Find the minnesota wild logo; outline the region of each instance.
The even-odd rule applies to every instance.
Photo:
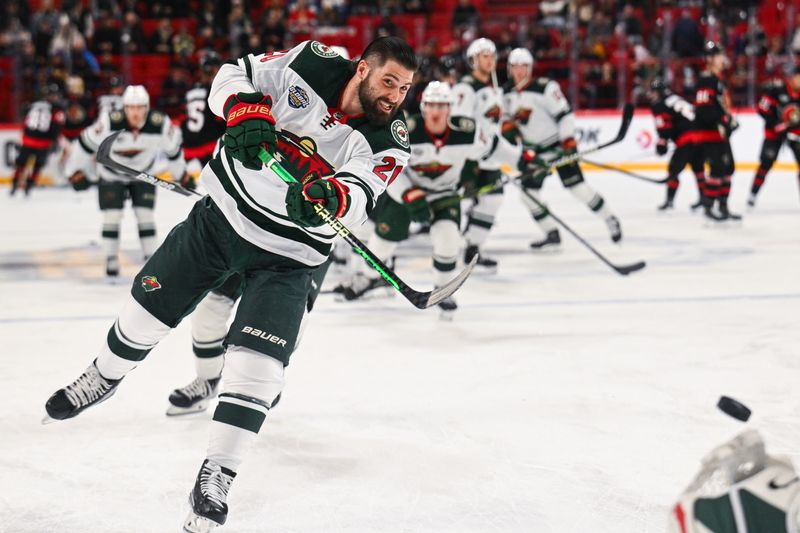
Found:
[[[514,121],[521,124],[527,124],[529,120],[532,113],[532,109],[528,108],[521,108],[514,114]]]
[[[406,126],[402,120],[395,120],[390,127],[392,135],[395,141],[399,144],[404,148],[408,149],[410,147],[409,140],[409,135],[408,130]]]
[[[490,109],[486,111],[484,115],[485,117],[493,120],[497,120],[500,118],[501,114],[501,110],[499,106],[495,105],[493,105]]]
[[[283,129],[278,135],[278,143],[276,157],[285,169],[301,180],[314,172],[322,176],[329,176],[334,174],[335,168],[318,153],[316,143],[309,137],[301,137]]]
[[[418,174],[433,179],[437,178],[442,175],[450,169],[453,165],[442,164],[435,161],[428,163],[413,165],[411,168]]]
[[[142,287],[146,292],[151,292],[161,288],[162,287],[160,283],[155,276],[144,276],[141,281]]]
[[[339,55],[337,52],[326,45],[317,41],[312,41],[310,45],[311,50],[317,55],[321,57],[326,58],[335,57]]]

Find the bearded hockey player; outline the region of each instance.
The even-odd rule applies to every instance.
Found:
[[[421,102],[421,115],[412,116],[408,121],[411,146],[411,157],[409,164],[380,200],[379,210],[374,218],[375,229],[369,240],[368,247],[385,261],[391,258],[398,244],[409,237],[409,226],[412,221],[430,222],[430,237],[433,247],[434,285],[438,287],[450,281],[455,274],[461,242],[459,227],[462,178],[470,160],[481,160],[489,162],[510,160],[519,161],[519,169],[526,172],[531,166],[541,164],[529,150],[523,154],[521,148],[493,143],[491,134],[481,130],[472,119],[464,117],[450,117],[450,110],[453,100],[452,89],[445,83],[433,81],[423,91]],[[358,298],[368,291],[385,284],[376,271],[362,269],[341,292],[347,301]],[[438,305],[443,319],[450,320],[458,305],[452,296]]]
[[[668,164],[667,193],[665,201],[658,209],[663,210],[672,209],[679,184],[679,176],[688,163],[691,167],[696,179],[699,195],[698,203],[692,205],[692,209],[702,206],[704,192],[705,174],[704,160],[702,152],[694,142],[693,136],[694,106],[670,90],[659,77],[651,82],[647,96],[651,104],[651,111],[655,120],[656,128],[659,138],[656,144],[656,153],[662,156],[667,153],[669,141],[675,142],[675,149]]]
[[[500,119],[502,112],[502,89],[496,85],[496,67],[497,57],[495,44],[490,39],[480,38],[469,44],[466,52],[467,60],[472,70],[470,74],[463,77],[453,88],[453,105],[451,111],[452,117],[466,117],[472,119],[480,130],[491,136],[500,136]],[[477,265],[491,272],[497,269],[497,262],[493,259],[480,255],[479,251],[488,236],[502,201],[503,188],[498,188],[489,194],[482,195],[476,199],[467,214],[467,225],[464,235],[467,242],[465,253],[465,262],[471,261],[475,254],[479,254]],[[500,164],[479,160],[477,180],[468,185],[467,195],[472,190],[496,183],[501,177]]]
[[[763,440],[756,430],[748,430],[711,451],[702,461],[702,468],[671,511],[669,519],[669,533],[797,533],[800,529],[800,478],[789,460],[768,455]]]
[[[183,527],[186,532],[206,532],[227,521],[227,492],[284,383],[284,370],[296,345],[314,271],[325,262],[337,233],[316,213],[313,203],[319,204],[351,228],[364,222],[375,201],[409,161],[408,131],[399,110],[416,70],[416,56],[406,42],[390,36],[373,40],[358,62],[346,61],[320,42],[306,41],[288,51],[248,56],[221,67],[212,84],[208,102],[212,111],[227,120],[223,146],[200,175],[210,195],[198,201],[186,220],[175,227],[136,277],[130,298],[109,331],[105,345],[86,371],[75,381],[54,393],[45,405],[50,419],[65,420],[108,398],[154,346],[192,310],[205,293],[237,273],[247,278],[233,323],[226,338],[224,387],[213,417],[209,447],[190,495],[191,511]],[[262,148],[272,152],[301,183],[287,184],[263,165],[258,155]]]
[[[556,81],[545,78],[532,78],[533,58],[530,52],[523,48],[515,48],[509,55],[508,61],[511,78],[504,91],[504,135],[510,140],[522,142],[525,147],[531,149],[546,163],[577,153],[577,143],[575,139],[575,118],[571,107]],[[618,242],[622,237],[620,221],[608,209],[603,198],[586,184],[579,166],[577,162],[556,169],[564,187],[605,221],[613,241]],[[559,233],[547,210],[530,201],[522,195],[534,219],[545,233],[545,239],[531,243],[531,248],[536,250],[559,245],[561,241]],[[537,199],[545,178],[550,174],[546,164],[536,172],[528,175],[522,181],[523,188]]]
[[[157,155],[162,152],[169,161],[168,170],[173,177],[184,176],[185,164],[182,151],[180,130],[172,125],[168,117],[159,111],[150,109],[148,92],[142,85],[133,85],[126,88],[122,96],[123,112],[115,111],[100,117],[97,122],[84,130],[72,150],[64,171],[77,191],[90,187],[88,173],[93,164],[92,157],[103,140],[117,131],[123,131],[114,143],[111,155],[122,163],[135,169],[147,172],[153,168]],[[131,179],[101,165],[97,165],[99,207],[103,215],[102,237],[106,255],[106,275],[113,278],[119,275],[119,236],[121,219],[126,198],[130,197],[137,220],[139,236],[145,261],[152,256],[156,248],[156,231],[153,211],[156,193],[153,185]]]
[[[734,169],[734,159],[730,143],[730,135],[738,126],[730,110],[730,99],[721,76],[728,65],[728,61],[721,47],[713,41],[708,41],[704,49],[706,70],[699,76],[694,100],[695,116],[695,128],[694,137],[703,153],[705,160],[709,162],[710,168],[706,181],[704,202],[704,212],[708,218],[719,221],[741,219],[739,215],[732,214],[728,208],[728,199],[731,187],[731,180]],[[713,208],[716,203],[718,211],[714,213]]]
[[[42,98],[32,103],[25,116],[21,147],[15,163],[15,170],[12,180],[10,195],[13,196],[18,188],[24,188],[25,195],[29,195],[30,191],[35,185],[39,172],[45,164],[50,153],[56,146],[65,122],[65,114],[63,109],[58,103],[60,92],[58,85],[52,84],[43,88],[41,94]]]
[[[792,151],[796,160],[800,163],[800,64],[795,63],[791,75],[786,79],[779,79],[771,80],[765,84],[762,95],[758,102],[757,111],[764,120],[764,139],[760,155],[760,165],[753,179],[751,190],[747,203],[750,208],[755,206],[757,196],[766,179],[767,174],[777,158],[783,142],[788,140],[787,144]]]

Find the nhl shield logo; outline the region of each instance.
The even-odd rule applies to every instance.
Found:
[[[391,132],[394,139],[399,145],[406,149],[410,148],[409,139],[409,134],[405,124],[403,121],[398,119],[394,121],[391,125]]]
[[[144,276],[141,281],[142,287],[146,292],[151,292],[159,289],[162,287],[160,283],[155,276]]]

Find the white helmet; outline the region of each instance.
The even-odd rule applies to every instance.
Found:
[[[129,85],[124,91],[122,95],[122,106],[134,106],[143,105],[149,108],[150,101],[148,92],[143,85]]]
[[[496,55],[496,46],[492,41],[486,38],[478,38],[469,45],[466,51],[466,56],[469,62],[471,63],[474,57],[484,52],[489,52]]]
[[[421,103],[423,105],[430,103],[443,103],[452,104],[453,99],[452,96],[452,91],[448,83],[437,81],[431,81],[425,88],[422,94]]]
[[[510,65],[528,65],[532,66],[534,64],[534,60],[532,55],[527,49],[523,48],[514,48],[509,54],[507,62]]]

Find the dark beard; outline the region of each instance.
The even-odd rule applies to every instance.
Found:
[[[374,126],[385,126],[395,113],[395,108],[388,114],[383,111],[378,104],[378,100],[369,89],[369,77],[360,82],[358,90],[358,96],[366,118],[369,123]]]

